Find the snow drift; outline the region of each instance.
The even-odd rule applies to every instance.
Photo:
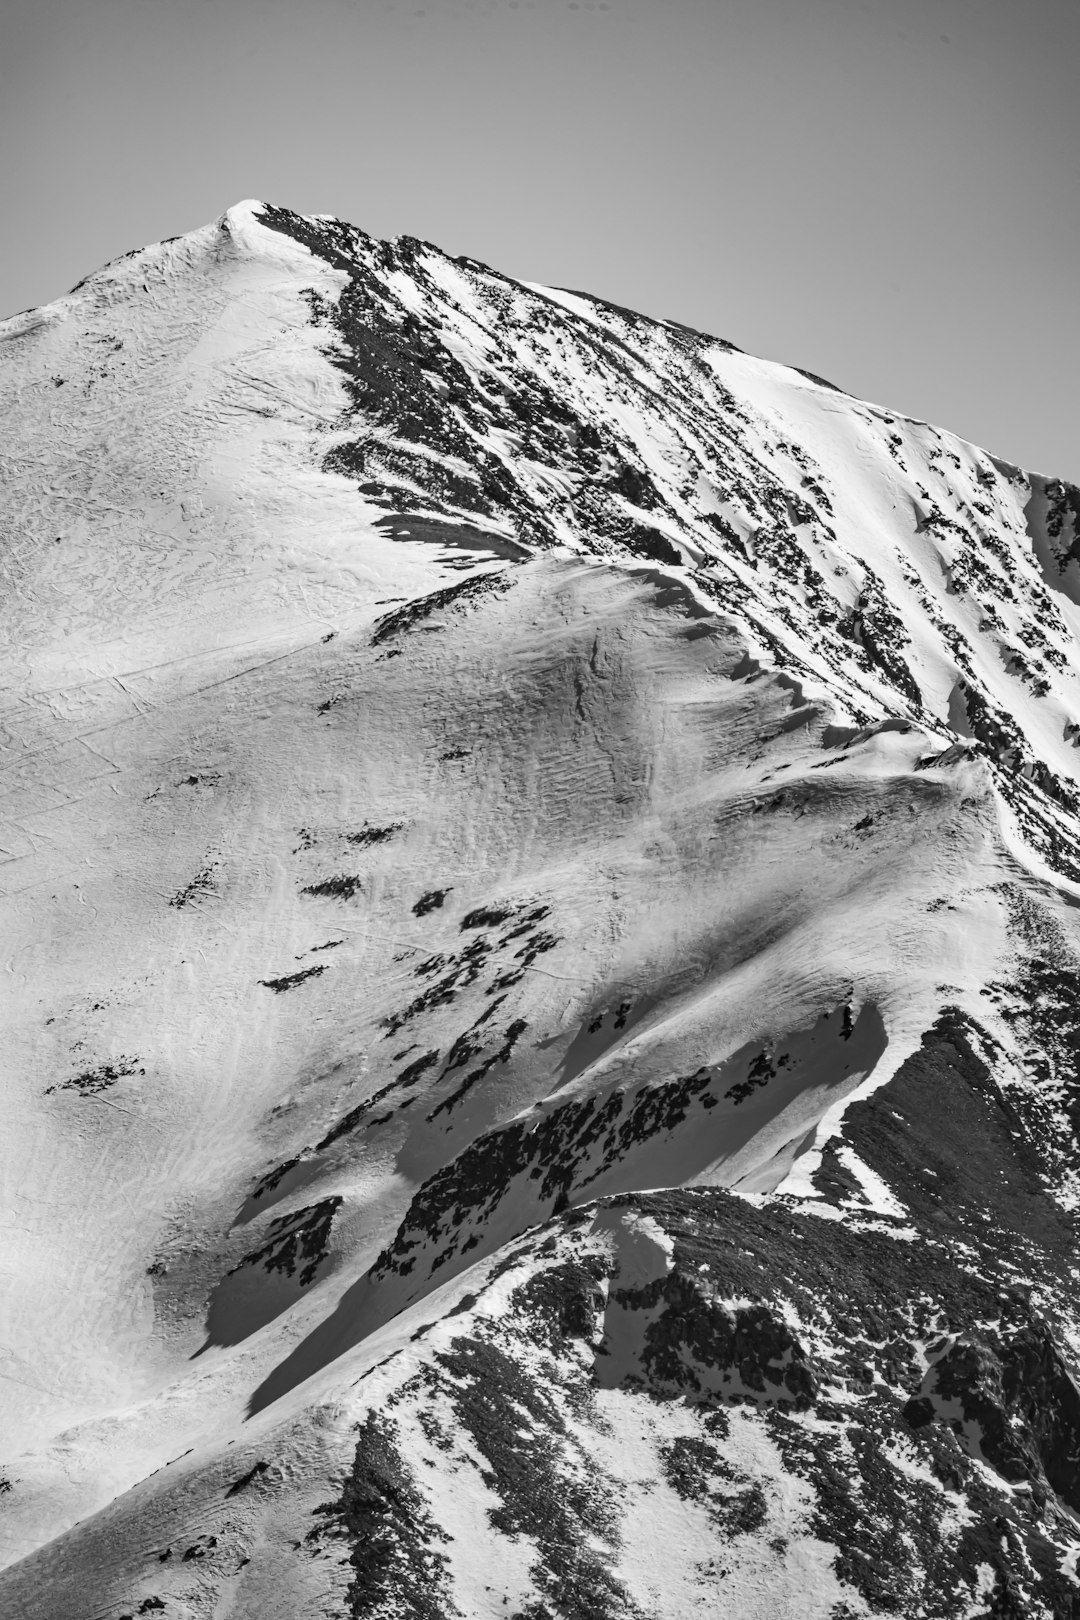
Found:
[[[1080,858],[1078,492],[716,339],[576,293],[524,285],[408,237],[382,243],[343,223],[245,202],[206,229],[126,255],[56,302],[0,326],[5,428],[0,859],[5,977],[0,1586],[8,1612],[29,1616],[632,1616],[1073,1615],[1078,1607],[1075,1236]]]

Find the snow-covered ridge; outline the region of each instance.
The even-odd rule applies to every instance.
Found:
[[[148,422],[144,386],[131,389],[144,446],[159,418],[170,456],[227,411],[279,443],[289,429],[328,435],[322,467],[354,480],[353,520],[362,511],[380,533],[515,557],[555,547],[605,558],[635,555],[690,569],[724,609],[738,613],[762,652],[829,696],[856,725],[899,712],[931,728],[972,737],[989,759],[1024,834],[1058,870],[1076,876],[1077,686],[1069,658],[1080,590],[1080,497],[1062,482],[1024,474],[963,441],[672,323],[652,321],[583,295],[525,286],[408,237],[385,243],[330,218],[310,219],[247,201],[207,228],[116,260],[53,305],[7,324],[12,341],[36,331],[90,363],[86,389],[136,369],[147,382],[145,348],[167,339],[171,366],[186,347],[182,398],[156,402]],[[305,515],[305,565],[322,575],[352,563],[320,542],[330,492]],[[174,495],[162,533],[188,540],[201,513]],[[53,424],[66,421],[61,401],[47,394],[68,381],[37,372]],[[184,472],[167,464],[153,471],[166,487]],[[216,397],[197,403],[210,366]],[[331,357],[336,375],[314,362],[313,349]],[[95,591],[84,605],[95,616],[104,605]]]
[[[1065,1507],[1019,1528],[1012,1568],[1032,1613],[1059,1613],[1036,1536],[1070,1557],[1071,1466],[1039,1426],[1070,1428],[1076,1132],[1080,495],[948,435],[670,322],[654,322],[584,294],[522,285],[427,244],[245,202],[205,229],[125,255],[52,304],[0,326],[4,427],[0,876],[6,1016],[3,1323],[2,1592],[18,1614],[423,1614],[425,1569],[445,1614],[686,1614],[737,1566],[735,1615],[892,1613],[872,1536],[864,1565],[846,1557],[851,1517],[872,1513],[874,1470],[839,1509],[826,1459],[881,1444],[937,1615],[971,1612],[1004,1555],[971,1528],[1003,1512],[997,1467]],[[475,1401],[488,1376],[507,1410],[530,1410],[553,1471],[533,1482],[554,1516],[534,1523]],[[712,1550],[657,1578],[640,1544],[653,1491],[666,1538],[685,1513]],[[387,1575],[363,1561],[382,1488],[407,1505]],[[592,1447],[608,1483],[579,1497],[587,1552],[555,1505]],[[693,1401],[656,1417],[634,1383]],[[754,1227],[754,1268],[740,1260],[739,1223]],[[848,1287],[844,1309],[806,1301]]]

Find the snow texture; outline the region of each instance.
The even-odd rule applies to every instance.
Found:
[[[525,285],[409,237],[381,242],[344,223],[245,201],[202,230],[125,255],[55,302],[0,326],[4,436],[0,827],[5,1131],[0,1138],[0,1611],[32,1620],[294,1620],[294,1616],[805,1619],[1079,1615],[1080,1409],[1076,1248],[1080,1102],[1080,492],[798,372],[584,294]]]

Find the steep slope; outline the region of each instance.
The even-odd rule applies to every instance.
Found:
[[[342,223],[244,203],[205,230],[136,252],[6,327],[2,946],[9,989],[0,1192],[5,1218],[1,1593],[10,1612],[29,1615],[674,1615],[1079,1614],[1080,1396],[1074,1383],[1077,1054],[1080,495],[714,339],[576,294],[522,285],[410,239],[381,243]]]

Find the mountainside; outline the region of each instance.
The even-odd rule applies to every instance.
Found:
[[[1,324],[3,496],[0,787],[5,1132],[0,1137],[0,1612],[36,1620],[300,1620],[606,1620],[1080,1617],[1080,979],[1080,489],[1018,469],[953,436],[672,322],[654,321],[581,293],[525,285],[408,237],[384,243],[340,222],[244,202],[204,229],[124,256],[56,302]]]

